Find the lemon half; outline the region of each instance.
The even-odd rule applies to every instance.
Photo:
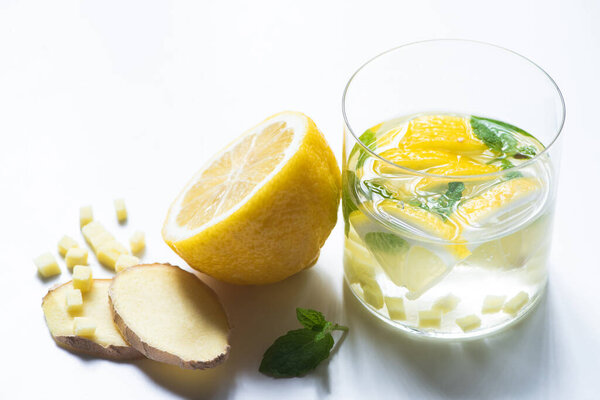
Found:
[[[313,121],[305,115],[297,112],[283,112],[270,117],[245,133],[216,155],[201,168],[172,203],[163,226],[162,235],[166,243],[192,267],[222,281],[239,284],[264,284],[280,281],[316,263],[321,248],[336,222],[341,186],[340,173],[333,153]]]

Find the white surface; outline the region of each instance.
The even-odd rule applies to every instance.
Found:
[[[2,322],[0,332],[3,341],[0,398],[132,398],[156,399],[169,398],[307,399],[316,398],[521,398],[590,399],[598,397],[600,347],[598,229],[598,178],[600,174],[598,122],[600,83],[600,3],[593,1],[394,1],[387,2],[323,1],[223,2],[37,1],[0,0],[0,228]],[[147,232],[148,247],[144,260],[182,263],[160,239],[160,227],[170,201],[204,160],[242,131],[279,110],[294,109],[308,113],[322,129],[340,159],[342,134],[341,93],[350,74],[366,59],[397,44],[434,37],[461,37],[493,42],[518,51],[539,63],[556,79],[565,96],[568,109],[549,294],[545,302],[525,323],[503,335],[470,344],[437,344],[414,342],[386,328],[365,312],[342,286],[340,223],[334,231],[314,269],[269,287],[236,287],[210,282],[219,292],[233,323],[231,358],[223,365],[210,371],[184,371],[149,361],[118,363],[76,356],[55,346],[45,327],[40,302],[48,287],[71,276],[65,267],[61,278],[47,283],[38,279],[31,258],[54,247],[64,233],[83,241],[78,231],[78,206],[91,203],[96,216],[123,242],[135,228]],[[279,334],[296,327],[294,307],[315,307],[332,319],[350,325],[350,334],[331,360],[303,379],[274,380],[256,372],[263,352]],[[124,196],[129,210],[129,223],[118,227],[111,200]],[[95,276],[110,274],[94,264]]]

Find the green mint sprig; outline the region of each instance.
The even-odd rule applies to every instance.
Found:
[[[518,142],[513,133],[514,131],[532,138],[530,134],[512,125],[499,121],[481,117],[471,116],[470,121],[471,126],[475,135],[479,139],[502,158],[510,157],[519,158],[533,158],[537,153],[537,149],[533,145],[525,146],[518,146]]]
[[[290,331],[277,339],[265,352],[259,368],[260,373],[274,377],[296,377],[301,376],[314,369],[321,362],[329,357],[334,341],[331,332],[338,330],[346,333],[349,328],[326,320],[322,313],[311,309],[296,308],[297,318],[304,328]]]
[[[415,199],[413,205],[417,206],[429,211],[438,214],[445,222],[448,217],[453,211],[456,204],[461,200],[465,186],[463,182],[449,182],[447,191],[437,198],[425,200]]]

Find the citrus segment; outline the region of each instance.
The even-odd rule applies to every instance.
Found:
[[[492,219],[497,220],[524,204],[529,202],[540,193],[541,186],[539,181],[533,178],[529,178],[521,177],[502,182],[492,187],[480,195],[466,201],[459,206],[456,212],[468,225],[475,226],[479,226]]]
[[[480,152],[486,150],[487,146],[473,134],[470,124],[464,117],[460,117],[447,115],[430,115],[414,118],[408,124],[407,130],[400,143],[400,145],[413,148],[431,149],[433,148],[463,153],[468,152]]]

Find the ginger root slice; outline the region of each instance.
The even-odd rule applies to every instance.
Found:
[[[94,279],[90,291],[83,293],[83,305],[81,311],[72,314],[67,310],[66,299],[67,293],[74,288],[71,281],[49,290],[42,302],[42,306],[48,327],[53,338],[59,345],[75,352],[115,360],[128,360],[141,358],[142,354],[128,344],[124,339],[113,322],[108,299],[108,291],[111,281],[110,279]],[[75,317],[88,317],[93,319],[97,325],[95,334],[90,337],[76,336],[73,329]]]
[[[128,343],[148,358],[188,369],[204,369],[214,367],[226,360],[229,352],[229,325],[226,314],[216,294],[194,274],[168,264],[145,264],[127,268],[116,275],[109,289],[109,299],[114,321]]]

